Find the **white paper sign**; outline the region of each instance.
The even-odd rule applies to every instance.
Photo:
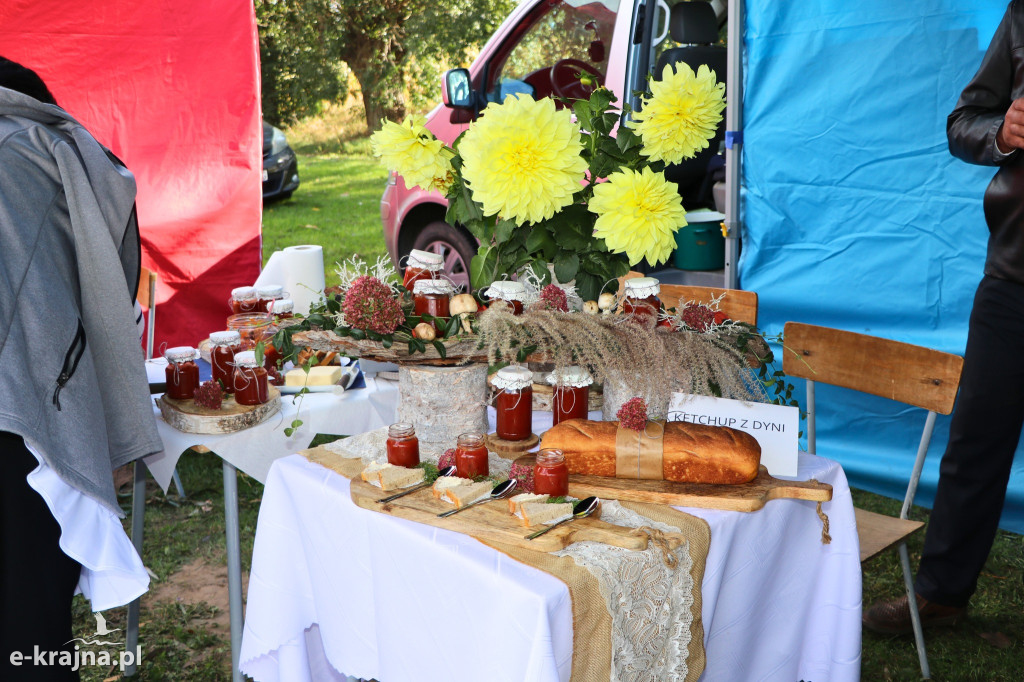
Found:
[[[799,408],[761,403],[744,403],[738,400],[674,393],[668,411],[667,420],[729,427],[743,431],[755,437],[762,449],[761,462],[773,476],[795,476],[798,472],[799,424]]]

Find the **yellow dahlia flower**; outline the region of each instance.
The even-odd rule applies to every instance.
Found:
[[[562,208],[572,203],[572,195],[580,190],[587,164],[580,154],[583,148],[580,129],[572,120],[570,109],[556,110],[554,101],[548,98],[536,100],[524,95],[510,96],[501,104],[491,103],[463,137],[458,149],[463,161],[462,174],[472,192],[474,199],[483,205],[483,213],[488,216],[497,214],[518,224],[533,223],[550,218]]]
[[[648,166],[639,172],[628,169],[611,174],[605,182],[596,185],[588,209],[598,215],[595,225],[595,236],[603,238],[610,251],[627,254],[630,265],[636,265],[644,256],[652,267],[667,260],[675,245],[674,233],[681,227],[686,225],[685,212],[675,183],[667,182],[663,172],[654,173]]]
[[[659,160],[671,164],[694,157],[697,152],[708,147],[708,140],[714,136],[725,106],[723,83],[716,82],[715,73],[702,64],[696,73],[686,63],[677,63],[675,73],[671,64],[665,64],[661,79],[650,81],[651,95],[643,97],[641,111],[634,114],[629,125],[637,131],[643,142],[642,154],[654,161]]]
[[[445,192],[452,180],[451,152],[424,127],[422,120],[407,118],[400,124],[389,121],[382,121],[382,127],[371,136],[371,147],[373,152],[389,170],[397,172],[403,176],[407,186],[418,186],[427,190],[434,189]]]

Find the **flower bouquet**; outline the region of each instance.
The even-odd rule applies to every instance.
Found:
[[[419,121],[387,122],[370,138],[374,152],[390,170],[400,173],[408,184],[441,191],[449,201],[447,222],[465,226],[481,243],[470,265],[471,285],[478,290],[499,279],[531,274],[542,286],[551,282],[552,274],[559,283],[573,282],[582,301],[596,300],[602,292],[616,288],[615,280],[643,259],[654,266],[667,260],[675,245],[674,233],[687,222],[677,186],[664,178],[664,166],[695,156],[713,136],[725,108],[724,87],[704,65],[695,72],[685,64],[667,65],[660,80],[653,80],[639,112],[617,110],[613,92],[599,87],[587,100],[561,101],[512,94],[502,102],[491,103],[450,148],[442,144]]]

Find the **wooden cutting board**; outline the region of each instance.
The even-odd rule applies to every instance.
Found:
[[[598,496],[603,499],[613,499],[637,502],[749,512],[761,509],[769,500],[785,498],[825,502],[832,499],[832,485],[813,481],[785,481],[771,477],[765,467],[761,466],[758,477],[749,483],[738,485],[724,485],[681,483],[659,480],[622,479],[572,474],[569,478],[569,494],[574,497]]]
[[[387,504],[379,504],[376,500],[398,491],[386,492],[361,480],[357,475],[351,481],[351,496],[354,503],[365,509],[467,534],[474,537],[534,550],[547,552],[560,550],[575,542],[589,540],[633,550],[645,550],[649,541],[647,535],[633,529],[615,525],[590,517],[571,521],[533,540],[525,540],[526,536],[545,526],[524,527],[518,518],[508,512],[507,500],[487,502],[447,518],[439,518],[437,514],[455,508],[450,504],[434,499],[430,488],[423,489]],[[680,533],[665,533],[672,549],[686,540]]]

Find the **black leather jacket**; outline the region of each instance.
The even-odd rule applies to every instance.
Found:
[[[995,139],[1006,112],[1013,100],[1024,97],[1024,0],[1012,0],[994,36],[977,73],[963,91],[947,122],[947,135],[951,153],[964,161],[977,164],[1000,166],[984,194],[984,210],[990,232],[985,269],[987,275],[1024,284],[1024,151],[1017,150],[1007,157],[998,154]]]

